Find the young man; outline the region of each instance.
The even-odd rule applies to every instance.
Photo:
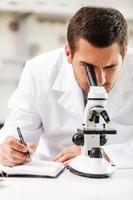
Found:
[[[70,21],[67,34],[68,43],[66,44],[65,49],[60,49],[40,55],[27,62],[23,72],[17,89],[9,101],[9,105],[12,110],[5,123],[4,127],[1,131],[0,136],[1,143],[0,148],[0,163],[11,166],[28,162],[25,153],[28,149],[32,155],[35,150],[35,146],[38,145],[36,153],[42,159],[52,159],[66,164],[74,157],[80,153],[80,148],[72,144],[71,139],[76,130],[82,123],[84,107],[83,93],[87,94],[89,90],[89,86],[87,80],[85,70],[86,64],[90,64],[94,67],[99,85],[104,86],[109,94],[108,106],[109,114],[115,129],[117,129],[117,135],[109,138],[107,149],[113,155],[113,159],[117,160],[121,155],[120,151],[125,149],[125,155],[129,152],[129,157],[133,158],[132,154],[133,148],[131,141],[133,138],[133,117],[131,111],[133,107],[133,89],[132,85],[133,79],[133,72],[132,68],[133,58],[133,52],[129,52],[126,56],[127,48],[127,24],[121,13],[115,9],[103,8],[83,7],[76,13]],[[22,133],[28,146],[26,147],[20,143],[16,130],[17,126],[21,127]]]

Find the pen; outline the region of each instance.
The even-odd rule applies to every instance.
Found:
[[[17,132],[21,143],[25,145],[27,148],[27,144],[25,142],[20,129],[21,128],[17,127]],[[26,153],[25,153],[28,159],[30,160],[30,154],[28,150]]]

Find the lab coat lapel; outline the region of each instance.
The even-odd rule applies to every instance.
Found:
[[[79,118],[81,120],[83,116],[83,111],[84,107],[83,98],[82,92],[75,79],[73,71],[72,65],[68,64],[66,60],[66,58],[64,58],[64,59],[61,71],[59,73],[53,85],[52,90],[57,92],[59,93],[58,98],[57,100],[60,105],[61,106],[69,113],[77,119]]]

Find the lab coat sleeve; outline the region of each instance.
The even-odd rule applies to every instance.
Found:
[[[4,126],[0,131],[0,143],[2,143],[7,136],[13,136],[17,138],[18,138],[17,132],[16,129],[18,125],[21,128],[24,138],[26,142],[32,142],[37,144],[39,141],[40,136],[43,130],[40,116],[38,112],[37,106],[35,81],[33,73],[34,73],[33,67],[36,67],[30,64],[30,61],[28,61],[22,73],[18,86],[16,90],[9,100],[8,105],[11,110],[11,111],[5,122]]]

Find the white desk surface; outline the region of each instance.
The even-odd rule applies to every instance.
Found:
[[[73,174],[66,169],[60,176],[55,179],[45,178],[7,178],[0,181],[0,200],[25,200],[29,199],[34,200],[133,200],[133,169],[122,169],[116,171],[114,175],[110,178],[102,179],[96,179],[81,177]]]

